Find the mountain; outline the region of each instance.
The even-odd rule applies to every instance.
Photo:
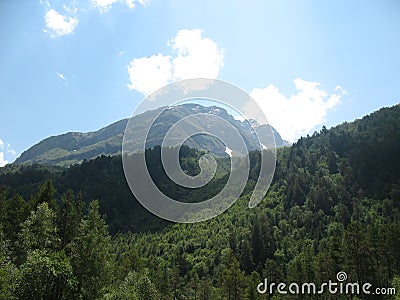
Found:
[[[125,180],[120,156],[104,156],[65,168],[51,166],[12,164],[0,169],[0,299],[164,299],[261,299],[280,298],[275,289],[273,295],[256,295],[257,287],[264,279],[270,282],[314,282],[318,288],[329,280],[339,281],[338,274],[345,274],[350,282],[400,291],[400,159],[400,105],[382,109],[361,119],[329,129],[324,128],[319,132],[299,140],[291,146],[278,149],[275,176],[267,195],[255,208],[249,209],[248,204],[260,166],[260,153],[256,151],[249,153],[251,170],[244,193],[226,212],[210,220],[192,224],[175,224],[165,221],[150,213],[135,200]],[[180,201],[197,202],[209,199],[224,188],[228,174],[219,173],[219,177],[200,189],[179,188],[167,180],[160,163],[160,146],[146,151],[150,173],[155,183],[163,192]],[[182,146],[182,167],[190,173],[195,174],[201,152]],[[341,299],[348,296],[329,295],[326,289],[321,288],[327,295],[314,295],[309,288],[309,299]],[[97,281],[100,276],[107,279],[89,296],[82,294]],[[375,295],[359,294],[361,299],[382,299]],[[47,292],[46,297],[38,295],[37,291]],[[218,158],[218,164],[230,159]],[[357,288],[348,291],[352,294],[357,293]]]
[[[92,159],[100,155],[116,155],[121,154],[122,142],[124,131],[129,119],[123,119],[99,130],[92,132],[85,133],[77,132],[71,132],[47,138],[25,151],[21,155],[15,162],[17,164],[35,163],[51,165],[67,166],[73,164]],[[166,109],[157,119],[149,134],[147,141],[146,148],[151,148],[162,143],[163,137],[173,124],[184,117],[192,115],[196,113],[204,113],[218,115],[233,125],[240,133],[243,137],[249,149],[254,150],[259,149],[258,143],[253,129],[256,125],[264,134],[270,133],[269,126],[255,124],[252,120],[250,122],[235,120],[225,109],[214,106],[206,107],[196,104],[184,104]],[[206,150],[221,156],[226,155],[225,148],[220,141],[203,135],[199,135],[186,141],[187,146],[193,148]],[[134,117],[139,124],[144,124],[160,113],[163,108],[148,111]],[[271,127],[274,135],[277,147],[288,146],[290,144],[282,139],[278,132]]]
[[[341,205],[349,206],[346,215],[354,211],[355,199],[369,197],[375,199],[392,199],[394,204],[400,209],[400,161],[397,156],[400,151],[400,105],[382,109],[354,122],[344,123],[328,130],[323,128],[320,132],[299,140],[291,146],[278,149],[276,170],[271,190],[280,191],[279,199],[287,210],[297,206],[311,209],[314,213],[320,210],[330,215],[335,215],[336,209],[342,209]],[[108,221],[113,232],[130,229],[136,230],[153,228],[159,226],[160,220],[146,210],[133,198],[125,179],[120,156],[107,157],[103,156],[73,166],[67,169],[51,165],[47,166],[18,164],[8,165],[0,169],[0,191],[2,186],[6,187],[11,197],[19,193],[28,200],[46,180],[51,179],[61,195],[71,189],[76,193],[81,191],[85,199],[99,199],[102,212],[106,213]],[[187,190],[178,188],[167,180],[161,165],[159,147],[148,152],[150,173],[166,193],[185,201],[193,199],[202,199],[219,190],[226,180],[223,173],[211,184],[202,189]],[[256,152],[252,152],[250,158],[249,191],[257,180],[260,165]],[[194,150],[181,152],[187,156],[181,165],[191,173],[196,173],[198,153]],[[222,171],[229,169],[222,166]]]

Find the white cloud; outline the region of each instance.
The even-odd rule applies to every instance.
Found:
[[[41,0],[38,2],[46,8],[46,10],[49,10],[50,8],[50,2],[49,1]]]
[[[178,80],[201,77],[206,78],[217,78],[220,70],[223,66],[223,50],[219,48],[215,42],[208,38],[201,37],[203,32],[200,28],[192,30],[185,29],[178,31],[175,37],[166,44],[171,48],[174,57],[167,55],[160,54],[149,57],[134,58],[128,66],[128,70],[130,81],[127,88],[136,90],[143,94],[147,95],[159,88],[174,81]]]
[[[80,0],[67,0],[66,2],[62,4],[62,8],[70,15],[75,15],[79,12],[87,12]],[[49,3],[47,7],[50,8],[50,4]]]
[[[106,12],[111,9],[112,5],[118,1],[119,0],[93,0],[91,1],[93,5],[93,6],[97,7],[100,11],[101,12]]]
[[[13,157],[14,157],[18,154],[17,153],[15,150],[11,149],[7,150],[7,152],[8,153]]]
[[[338,91],[345,95],[347,94],[347,91],[340,86],[341,85],[337,85],[335,88],[335,91]]]
[[[220,69],[223,65],[223,50],[219,49],[216,43],[211,40],[212,39],[202,37],[202,30],[198,29],[191,30],[183,29],[178,32],[175,38],[171,40],[170,44],[177,54],[177,56],[173,59],[174,79],[178,80],[182,79],[202,77],[205,78],[217,78]]]
[[[81,13],[88,13],[88,8],[95,7],[102,13],[109,11],[115,3],[119,2],[124,3],[130,8],[135,8],[137,3],[145,7],[149,4],[150,0],[91,0],[84,4],[77,0],[72,0],[68,3],[60,4],[57,6],[57,10],[51,8],[52,4],[46,0],[40,0],[40,4],[44,7],[45,13],[45,28],[42,30],[53,38],[65,35],[73,34],[73,33],[79,22],[77,15]],[[57,1],[50,1],[55,5]],[[59,12],[63,9],[63,13]]]
[[[269,123],[279,132],[283,139],[294,142],[301,136],[311,133],[317,126],[322,124],[326,121],[326,117],[328,110],[332,109],[340,102],[341,98],[346,92],[342,87],[337,86],[334,92],[329,94],[325,90],[321,89],[320,84],[316,82],[312,82],[297,78],[294,82],[297,92],[289,97],[285,96],[280,92],[279,88],[271,84],[264,88],[255,88],[251,91],[250,95],[258,104],[263,111],[267,118]]]
[[[127,4],[130,9],[131,7],[131,9],[135,7],[135,1],[133,0],[126,0],[126,4]]]
[[[46,29],[43,30],[48,33],[49,33],[52,38],[65,35],[72,34],[75,28],[79,22],[78,18],[63,15],[59,13],[53,9],[49,9],[46,14],[45,17]]]
[[[144,6],[147,6],[150,2],[150,0],[137,0],[137,2]]]
[[[60,73],[56,72],[57,77],[64,81],[66,80],[66,78],[64,74],[62,73]]]
[[[5,156],[7,155],[8,159],[15,159],[17,154],[15,150],[12,149],[10,144],[9,143],[5,143],[1,138],[0,141],[0,167],[2,167],[9,163]]]
[[[97,8],[99,9],[99,11],[103,13],[109,11],[115,3],[120,2],[125,2],[125,3],[128,7],[132,9],[136,7],[136,3],[138,3],[146,7],[149,2],[148,0],[124,0],[126,1],[120,0],[91,0],[92,5]]]
[[[2,152],[0,152],[0,167],[4,167],[7,163],[8,165],[8,161],[4,159],[4,153]]]
[[[145,57],[133,59],[129,64],[128,68],[130,83],[128,86],[129,89],[134,89],[146,95],[149,94],[158,88],[163,86],[167,84],[172,77],[171,67],[170,56],[163,56],[162,54],[158,54],[150,57]]]

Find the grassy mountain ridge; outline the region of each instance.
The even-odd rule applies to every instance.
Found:
[[[22,153],[15,163],[38,163],[45,164],[68,165],[87,159],[94,158],[99,155],[115,155],[120,153],[121,149],[121,144],[122,138],[128,119],[123,119],[97,131],[88,133],[72,132],[50,137],[43,140]]]
[[[15,162],[16,164],[29,163],[49,164],[62,166],[66,166],[95,158],[100,155],[117,155],[121,154],[122,142],[123,134],[127,125],[128,119],[123,119],[99,130],[87,133],[73,132],[47,138],[25,151],[21,155]],[[241,122],[235,119],[224,109],[216,107],[206,107],[196,104],[182,104],[184,105],[174,106],[164,111],[157,119],[151,130],[146,144],[146,148],[152,148],[157,145],[161,145],[163,137],[168,130],[175,122],[184,117],[197,113],[206,113],[218,115],[229,122],[238,129],[250,149],[254,150],[259,148],[252,128],[248,122]],[[209,150],[220,155],[225,155],[225,148],[222,143],[211,138],[200,135],[188,140],[187,145],[192,148]],[[143,130],[150,119],[157,115],[161,112],[161,108],[135,116],[137,123],[142,125],[136,127],[134,130],[138,131]],[[289,143],[283,140],[275,129],[272,128],[277,147],[290,145]]]

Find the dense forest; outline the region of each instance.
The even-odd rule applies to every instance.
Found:
[[[345,271],[350,282],[369,282],[374,287],[395,287],[400,294],[400,105],[385,108],[354,122],[339,125],[300,139],[292,146],[278,149],[275,178],[265,198],[256,208],[248,209],[248,203],[260,166],[260,152],[250,152],[251,170],[246,188],[238,201],[224,213],[214,219],[194,224],[175,224],[160,219],[145,210],[133,197],[125,181],[120,157],[101,157],[66,168],[36,165],[9,165],[0,170],[0,299],[279,299],[283,298],[304,299],[393,299],[400,296],[364,295],[302,295],[258,294],[257,285],[265,278],[272,282],[313,282],[317,284],[335,279],[339,271]],[[190,191],[175,185],[168,180],[160,164],[160,147],[145,151],[152,177],[164,192],[185,201],[201,201],[219,192],[228,178],[229,163],[228,159],[218,159],[219,166],[216,176],[206,187]],[[185,147],[181,151],[181,165],[192,176],[198,172],[198,160],[202,152]]]

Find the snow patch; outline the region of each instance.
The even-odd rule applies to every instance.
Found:
[[[225,153],[227,153],[231,158],[232,156],[232,150],[230,148],[226,147],[225,148]]]

